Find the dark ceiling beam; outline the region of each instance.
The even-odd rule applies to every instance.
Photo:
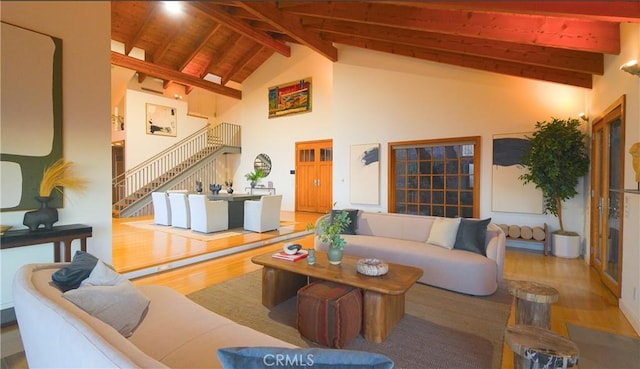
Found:
[[[604,71],[604,54],[529,45],[459,36],[407,30],[383,26],[350,23],[342,21],[324,20],[323,22],[307,26],[307,28],[320,32],[340,34],[344,37],[355,34],[364,39],[386,42],[435,50],[448,51],[467,55],[471,55],[526,64],[536,65],[585,73],[602,75]]]
[[[223,10],[222,10],[215,5],[205,1],[184,2],[185,3],[212,19],[223,24],[260,44],[265,46],[286,57],[290,57],[291,52],[290,47],[283,43],[272,38],[268,35],[254,30],[251,26],[244,22],[233,17]]]
[[[325,38],[334,42],[362,48],[411,57],[430,61],[497,73],[570,85],[592,89],[592,74],[568,71],[544,67],[491,59],[468,55],[463,55],[450,52],[430,50],[400,45],[395,45],[391,43],[361,39],[354,37],[347,37],[339,35],[326,35]]]
[[[491,13],[479,11],[450,10],[444,9],[430,9],[417,6],[404,6],[388,3],[373,3],[363,6],[355,2],[333,2],[329,4],[315,3],[286,8],[286,12],[294,14],[380,25],[416,30],[425,31],[527,44],[601,53],[616,54],[620,53],[620,33],[618,24],[609,22],[533,15]]]
[[[330,43],[323,40],[314,32],[309,32],[301,26],[298,17],[285,14],[277,8],[277,4],[272,2],[237,2],[238,5],[250,13],[259,17],[272,26],[276,28],[279,33],[283,33],[288,35],[303,45],[308,47],[323,56],[334,62],[338,60],[337,49]]]
[[[227,87],[189,75],[180,72],[172,69],[153,64],[115,52],[111,52],[111,64],[134,70],[164,80],[169,80],[189,86],[200,88],[222,95],[238,99],[242,99],[242,91]]]

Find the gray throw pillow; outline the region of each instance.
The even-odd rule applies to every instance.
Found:
[[[459,225],[453,249],[464,250],[474,252],[486,256],[486,235],[487,227],[491,220],[491,218],[480,220],[462,218]]]
[[[143,319],[150,302],[146,296],[142,293],[128,280],[116,272],[107,267],[103,262],[99,261],[90,276],[84,281],[80,287],[63,293],[63,297],[91,315],[110,325],[125,337],[130,337]]]
[[[347,212],[348,217],[351,221],[349,225],[339,233],[344,234],[355,235],[358,225],[358,217],[359,209],[351,209],[337,210],[335,209],[331,211],[330,222],[334,222],[333,221],[334,216],[338,215],[343,211]]]
[[[218,349],[217,354],[224,369],[235,369],[239,368],[250,369],[276,368],[281,369],[328,369],[343,368],[358,369],[362,368],[379,369],[393,369],[394,362],[384,355],[375,353],[359,351],[336,349],[308,348],[257,347],[230,347]]]
[[[78,288],[83,280],[89,277],[97,262],[98,258],[84,251],[78,250],[74,255],[71,263],[52,274],[52,280],[54,284],[64,292],[69,290]]]

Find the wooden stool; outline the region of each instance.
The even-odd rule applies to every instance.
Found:
[[[559,293],[556,289],[546,285],[530,281],[512,281],[509,286],[509,293],[516,297],[516,305],[515,312],[516,324],[524,324],[537,326],[550,329],[550,324],[551,304],[557,301],[559,297]]]
[[[514,369],[550,369],[561,368],[566,369],[574,366],[578,363],[579,351],[577,345],[568,339],[544,328],[528,325],[516,325],[505,328],[505,340],[514,353]]]

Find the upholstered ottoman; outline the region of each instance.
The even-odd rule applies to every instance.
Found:
[[[343,348],[359,334],[361,329],[363,304],[361,291],[357,288],[326,281],[318,281],[301,288],[297,294],[297,309],[298,313],[297,320],[298,330],[302,336],[312,341],[328,347]]]

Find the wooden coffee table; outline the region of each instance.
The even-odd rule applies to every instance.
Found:
[[[374,277],[364,275],[357,272],[356,264],[360,257],[353,257],[345,255],[340,265],[332,265],[328,262],[326,253],[316,252],[316,263],[309,266],[305,258],[294,262],[272,258],[272,252],[252,257],[252,263],[264,266],[262,273],[262,302],[264,306],[270,308],[296,295],[298,290],[309,282],[309,278],[318,279],[335,282],[363,289],[363,317],[362,334],[366,340],[378,343],[384,341],[394,327],[405,314],[405,292],[424,274],[421,269],[409,266],[389,263],[389,271],[386,275]]]

